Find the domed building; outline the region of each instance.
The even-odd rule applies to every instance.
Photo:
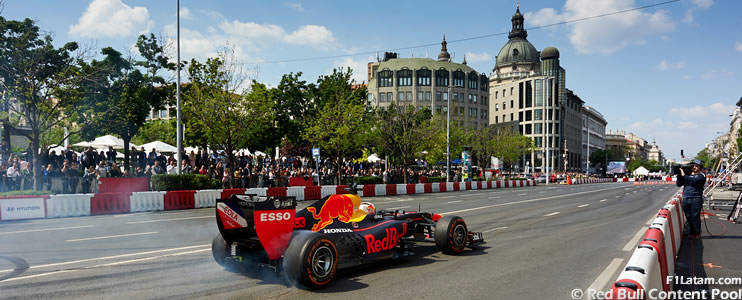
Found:
[[[566,88],[566,70],[560,66],[560,51],[553,47],[547,47],[540,52],[527,38],[528,34],[524,27],[524,18],[517,5],[516,10],[511,19],[512,28],[508,36],[508,40],[498,53],[492,73],[489,79],[490,91],[490,111],[489,122],[492,126],[506,128],[516,128],[523,135],[532,138],[536,150],[522,159],[518,164],[517,171],[530,173],[552,171],[564,172],[585,171],[586,154],[585,148],[590,149],[583,141],[583,101],[575,94]]]
[[[394,103],[399,106],[411,105],[417,109],[429,108],[434,113],[447,113],[450,99],[451,120],[461,126],[476,128],[488,126],[489,116],[489,79],[486,74],[478,72],[467,65],[465,58],[461,64],[453,62],[447,48],[447,43],[444,35],[441,44],[441,50],[436,60],[429,58],[399,58],[397,53],[385,53],[383,59],[368,64],[368,91],[369,103],[375,107],[384,107]]]

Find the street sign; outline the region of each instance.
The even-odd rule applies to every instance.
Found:
[[[319,157],[320,155],[320,148],[312,148],[312,156],[315,157]]]

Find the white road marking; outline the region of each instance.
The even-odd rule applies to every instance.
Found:
[[[614,198],[620,198],[622,196],[617,196]]]
[[[605,291],[609,282],[613,279],[613,275],[621,266],[624,260],[625,259],[619,258],[614,258],[604,270],[593,282],[585,291],[591,290],[598,291]]]
[[[541,191],[541,192],[538,193],[541,194],[545,193],[545,191]]]
[[[501,203],[473,208],[454,211],[441,213],[442,215],[449,214],[465,212],[483,209],[502,206],[525,203],[542,201],[551,199],[564,197],[583,194],[589,193],[593,193],[602,191],[615,189],[621,187],[613,187],[615,188],[610,188],[595,190],[573,193],[547,197],[532,199],[523,200],[504,203]]]
[[[496,228],[484,231],[481,233],[487,233],[492,232],[494,231],[509,228],[507,227],[498,227]]]
[[[64,270],[25,276],[16,277],[4,280],[0,282],[7,282],[40,277],[63,273],[68,273],[82,270],[86,270],[96,268],[126,264],[133,263],[161,258],[191,254],[208,251],[212,251],[209,247],[208,249],[203,249],[184,252],[163,255],[151,257],[137,259],[126,261],[117,262],[97,265],[80,269]]]
[[[0,235],[6,234],[21,233],[37,232],[50,231],[62,230],[71,229],[86,228],[95,227],[92,225],[86,225],[84,226],[63,227],[55,228],[40,229],[34,230],[26,230],[18,231],[4,232],[0,232]]]
[[[487,197],[490,199],[496,199],[501,197],[499,196],[495,196],[491,197]]]
[[[604,202],[608,200],[606,199],[601,199],[600,202]]]
[[[589,206],[589,204],[582,204],[584,205],[579,205],[578,208],[582,208],[583,207]]]
[[[561,191],[563,189],[557,189],[554,191]]]
[[[656,218],[657,217],[653,215],[653,216],[644,224],[649,225],[654,222],[654,221]]]
[[[128,222],[125,224],[138,224],[147,223],[162,222],[171,221],[182,220],[195,219],[212,218],[216,218],[213,216],[200,216],[198,217],[186,217],[180,218],[164,219],[154,220],[142,221]]]
[[[632,237],[622,249],[622,251],[632,251],[634,247],[634,246],[638,244],[639,240],[645,233],[648,228],[648,226],[644,226]]]
[[[181,250],[203,247],[211,246],[211,244],[201,244],[203,245],[198,245],[182,247],[165,249],[133,253],[118,255],[103,257],[99,257],[95,258],[64,262],[32,266],[29,269],[43,268],[48,267],[52,267],[71,264],[86,262],[91,261],[103,260],[120,258],[134,256],[151,254],[165,252]],[[4,270],[0,270],[0,273],[5,273],[13,271],[13,269],[8,269]]]
[[[453,203],[463,202],[463,200],[457,200],[455,201],[449,201],[446,203],[450,203],[448,204]]]
[[[411,206],[404,206],[400,207],[388,208],[390,210],[394,210],[399,209],[408,208]]]
[[[143,235],[156,234],[159,232],[145,232],[141,233],[137,233],[127,234],[108,236],[98,237],[88,238],[76,239],[66,240],[66,242],[74,242],[83,241],[94,240],[105,239],[123,237],[134,236]]]
[[[551,213],[544,215],[544,217],[547,217],[556,215],[560,213],[561,212],[555,212]]]
[[[522,194],[517,194],[517,196],[523,196],[528,194],[525,193],[520,193]]]
[[[441,199],[445,199],[454,198],[458,196],[444,196],[442,197],[438,197]]]

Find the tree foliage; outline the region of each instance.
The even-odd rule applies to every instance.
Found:
[[[376,118],[375,127],[372,132],[372,139],[374,147],[378,154],[384,156],[388,156],[399,164],[405,166],[413,164],[415,157],[421,157],[422,152],[428,149],[437,134],[432,125],[429,109],[416,110],[412,105],[404,106],[397,106],[393,103],[385,108],[380,108],[376,113]]]
[[[166,120],[162,119],[156,119],[144,123],[139,129],[137,134],[132,138],[131,142],[135,144],[140,145],[155,141],[160,141],[172,145],[176,145],[177,141],[176,132],[177,120],[175,119]]]
[[[3,109],[1,118],[6,126],[5,133],[11,128],[16,129],[23,127],[30,129],[16,131],[28,138],[33,152],[32,160],[35,187],[39,187],[41,176],[38,160],[38,150],[45,135],[60,127],[74,123],[86,125],[93,116],[88,113],[86,99],[82,94],[80,88],[84,81],[88,80],[92,72],[85,72],[83,65],[85,51],[79,50],[78,43],[70,42],[57,49],[53,44],[51,35],[42,33],[34,21],[27,19],[20,21],[7,20],[0,16],[0,86],[3,97],[0,103]]]

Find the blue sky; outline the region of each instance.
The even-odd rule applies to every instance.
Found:
[[[742,95],[742,32],[737,22],[742,0],[682,0],[634,12],[528,31],[528,39],[539,50],[552,45],[560,50],[562,66],[567,70],[567,86],[606,117],[609,129],[630,131],[650,141],[654,139],[669,158],[679,159],[680,148],[693,155],[718,135],[718,131],[728,131],[735,103]],[[301,71],[305,80],[314,83],[319,75],[331,73],[334,67],[351,66],[358,81],[366,81],[366,64],[375,59],[375,54],[349,55],[431,44],[435,45],[397,51],[403,57],[437,57],[441,36],[445,32],[454,61],[460,62],[465,54],[470,67],[488,75],[492,72],[495,56],[506,42],[515,3],[509,0],[452,2],[448,1],[209,1],[181,0],[181,58],[202,60],[231,45],[252,76],[260,82],[275,86],[283,74]],[[57,44],[75,40],[98,49],[108,46],[124,51],[132,46],[140,33],[150,32],[175,39],[176,1],[108,0],[76,0],[72,1],[6,0],[3,15],[10,19],[32,18],[53,35]],[[527,28],[598,15],[663,2],[659,0],[522,0],[519,8],[525,15]],[[293,62],[287,60],[347,55],[343,57]],[[457,40],[501,33],[494,36],[457,42]],[[256,64],[252,62],[284,62]]]

